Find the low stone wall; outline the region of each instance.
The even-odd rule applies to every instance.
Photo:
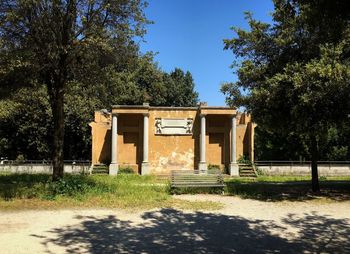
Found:
[[[311,175],[311,164],[293,165],[276,165],[272,164],[270,165],[257,165],[257,169],[264,175],[300,175],[302,176],[307,175]],[[318,170],[319,176],[350,176],[350,164],[318,164]]]
[[[53,170],[52,165],[40,164],[23,164],[19,165],[3,164],[5,165],[0,165],[0,172],[9,173],[28,173],[33,174],[37,173],[37,174],[41,173],[46,174],[51,174]],[[70,164],[68,165],[64,165],[64,172],[67,173],[74,174],[87,173],[90,167],[91,166],[87,164],[81,165]]]

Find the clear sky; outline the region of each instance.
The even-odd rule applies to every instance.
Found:
[[[229,28],[233,26],[248,28],[246,21],[244,19],[244,11],[251,11],[256,19],[271,23],[271,18],[270,14],[273,10],[273,5],[271,0],[148,0],[149,5],[146,11],[147,18],[156,23],[148,26],[148,32],[145,37],[146,43],[141,44],[141,51],[144,52],[148,51],[159,52],[155,58],[162,70],[169,72],[177,67],[192,73],[196,85],[196,89],[199,93],[199,100],[208,102],[209,106],[221,106],[225,105],[225,99],[222,93],[219,91],[221,83],[225,81],[233,81],[237,79],[229,67],[232,63],[234,59],[232,52],[223,50],[223,39],[231,38],[235,35]]]

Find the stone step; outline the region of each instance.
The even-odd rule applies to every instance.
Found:
[[[239,168],[239,173],[240,177],[257,177],[257,176],[252,165],[240,165]]]
[[[109,170],[107,166],[103,165],[95,165],[97,166],[93,166],[92,173],[93,174],[109,174]]]
[[[238,168],[243,169],[253,169],[252,166],[241,166]]]

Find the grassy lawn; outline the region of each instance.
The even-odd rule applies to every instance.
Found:
[[[227,186],[226,191],[227,195],[237,195],[243,198],[249,198],[267,201],[280,201],[282,200],[299,201],[324,198],[322,199],[342,201],[350,200],[350,177],[320,177],[320,181],[321,193],[315,194],[311,192],[311,177],[305,176],[259,176],[256,178],[231,178],[225,180]]]
[[[153,176],[142,176],[127,174],[123,174],[113,177],[102,175],[81,176],[79,175],[66,175],[63,180],[56,183],[51,183],[49,175],[35,174],[2,174],[0,177],[0,209],[4,210],[31,209],[49,209],[81,207],[88,208],[118,208],[135,210],[136,209],[148,209],[162,207],[169,207],[196,210],[213,210],[220,209],[223,205],[213,202],[192,202],[175,199],[170,195],[168,181],[158,179]]]
[[[193,202],[174,199],[170,193],[168,180],[160,180],[153,176],[143,176],[128,174],[120,174],[114,177],[106,175],[93,175],[89,176],[75,175],[67,175],[60,182],[52,183],[49,175],[39,174],[0,174],[0,210],[79,208],[116,208],[136,210],[166,207],[179,208],[193,210],[216,210],[222,207],[221,203],[211,202]],[[246,198],[268,201],[280,201],[284,200],[299,201],[314,199],[343,201],[350,200],[350,177],[329,177],[320,179],[321,193],[316,195],[310,191],[311,183],[310,177],[283,176],[260,176],[256,178],[232,178],[226,179],[225,195],[234,195]],[[202,190],[187,190],[179,193],[215,193],[212,189]]]

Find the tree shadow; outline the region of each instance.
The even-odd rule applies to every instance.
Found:
[[[350,228],[349,219],[335,219],[328,216],[319,216],[315,211],[302,217],[290,213],[286,218],[282,219],[282,223],[288,224],[299,230],[299,234],[298,238],[294,240],[295,244],[303,246],[303,250],[315,253],[350,253]]]
[[[49,230],[55,237],[50,237],[34,235],[42,240],[42,244],[48,249],[48,244],[65,247],[67,253],[75,253],[85,251],[92,253],[281,253],[297,253],[318,251],[322,245],[322,251],[326,253],[331,250],[334,254],[344,249],[348,250],[350,242],[346,241],[341,244],[341,239],[349,237],[349,224],[344,220],[335,220],[314,214],[301,219],[291,215],[284,219],[284,223],[294,226],[301,230],[300,237],[295,240],[289,240],[276,234],[276,232],[284,232],[286,228],[268,220],[251,220],[238,216],[231,216],[201,212],[187,213],[172,209],[162,209],[158,211],[146,212],[142,215],[143,223],[137,223],[130,221],[123,221],[114,216],[99,218],[92,216],[82,217],[78,215],[77,219],[83,220],[80,224]]]
[[[226,190],[228,195],[237,195],[243,198],[255,199],[265,201],[280,201],[284,200],[293,201],[302,201],[320,198],[328,198],[337,201],[350,201],[350,181],[320,181],[321,192],[316,194],[311,191],[311,186],[310,181],[275,182],[236,182],[226,182]]]

